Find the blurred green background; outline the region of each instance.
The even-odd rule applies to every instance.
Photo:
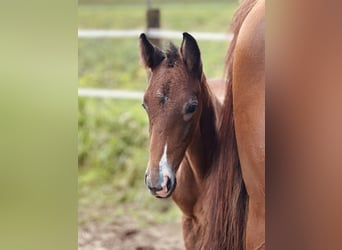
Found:
[[[79,227],[93,221],[107,223],[125,217],[133,218],[140,224],[174,222],[180,222],[180,212],[171,200],[158,200],[151,196],[145,187],[143,178],[148,158],[148,123],[146,115],[141,106],[141,101],[116,99],[101,99],[85,97],[79,97],[78,120],[79,200]],[[85,87],[143,91],[146,87],[146,71],[139,63],[138,36],[137,38],[109,39],[93,39],[79,38],[78,44],[79,76],[79,87]],[[237,1],[164,1],[151,1],[152,7],[159,8],[161,12],[161,28],[180,31],[219,32],[228,32],[232,15],[237,6]],[[146,1],[131,0],[127,1],[109,0],[79,0],[78,12],[79,29],[146,29]],[[224,59],[229,43],[225,41],[203,41],[198,41],[201,51],[204,70],[208,78],[221,78],[223,74]],[[182,36],[174,42],[179,47]]]

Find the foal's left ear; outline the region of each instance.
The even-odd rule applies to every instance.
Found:
[[[201,59],[200,50],[196,41],[189,33],[184,32],[183,35],[183,39],[180,50],[181,54],[186,65],[189,71],[194,74],[194,75],[200,79],[202,75],[202,64]]]
[[[163,52],[157,47],[150,43],[145,34],[143,32],[140,36],[140,52],[141,58],[145,66],[151,69],[152,70],[162,62],[162,61],[165,57]]]

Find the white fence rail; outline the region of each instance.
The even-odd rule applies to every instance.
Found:
[[[106,38],[138,38],[141,33],[145,32],[150,38],[171,39],[182,39],[182,31],[167,30],[159,29],[152,29],[144,30],[108,30],[100,29],[96,30],[90,29],[82,29],[78,30],[78,37],[81,38],[91,39]],[[200,40],[221,41],[230,41],[234,35],[225,33],[203,32],[193,32],[189,31],[189,33],[193,35],[196,39]]]
[[[117,90],[106,89],[92,88],[78,88],[78,96],[83,97],[87,97],[111,99],[122,99],[143,100],[143,97],[144,93],[139,91],[135,91]]]

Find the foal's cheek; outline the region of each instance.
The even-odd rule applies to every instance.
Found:
[[[187,122],[184,127],[181,139],[182,142],[185,142],[189,136],[191,128],[191,124],[192,124],[191,122]]]

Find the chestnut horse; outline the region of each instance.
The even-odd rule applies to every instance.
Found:
[[[212,94],[202,70],[200,51],[194,38],[185,32],[180,50],[171,44],[169,50],[165,53],[150,43],[143,33],[140,37],[141,58],[144,64],[151,72],[149,79],[149,84],[145,94],[143,106],[148,114],[150,126],[150,156],[145,177],[145,181],[151,193],[157,197],[164,198],[171,196],[183,212],[183,233],[186,249],[200,249],[198,236],[204,234],[206,223],[203,208],[205,197],[205,181],[208,175],[209,168],[213,161],[212,157],[217,145],[217,129],[220,122],[219,115],[221,108],[222,102]],[[212,86],[218,97],[224,93],[224,85],[222,81],[217,80],[212,82]]]
[[[207,211],[208,226],[203,249],[265,249],[265,40],[264,36],[265,14],[265,0],[243,0],[233,18],[232,29],[234,36],[229,49],[226,62],[227,74],[227,87],[225,101],[222,112],[222,121],[219,131],[219,145],[211,171],[207,194],[209,207]]]
[[[264,0],[244,0],[241,4],[234,17],[232,26],[234,35],[227,57],[227,81],[225,102],[221,110],[217,99],[210,94],[202,69],[200,52],[196,42],[189,34],[184,33],[183,41],[179,52],[173,45],[166,54],[150,43],[143,34],[140,38],[141,57],[145,65],[151,72],[148,87],[144,97],[144,106],[149,116],[150,128],[150,156],[145,181],[152,194],[161,198],[169,197],[173,192],[173,198],[183,213],[183,233],[186,249],[265,249],[265,144],[264,140],[265,126],[265,96],[264,92],[265,80],[264,57],[264,21],[265,11]]]

